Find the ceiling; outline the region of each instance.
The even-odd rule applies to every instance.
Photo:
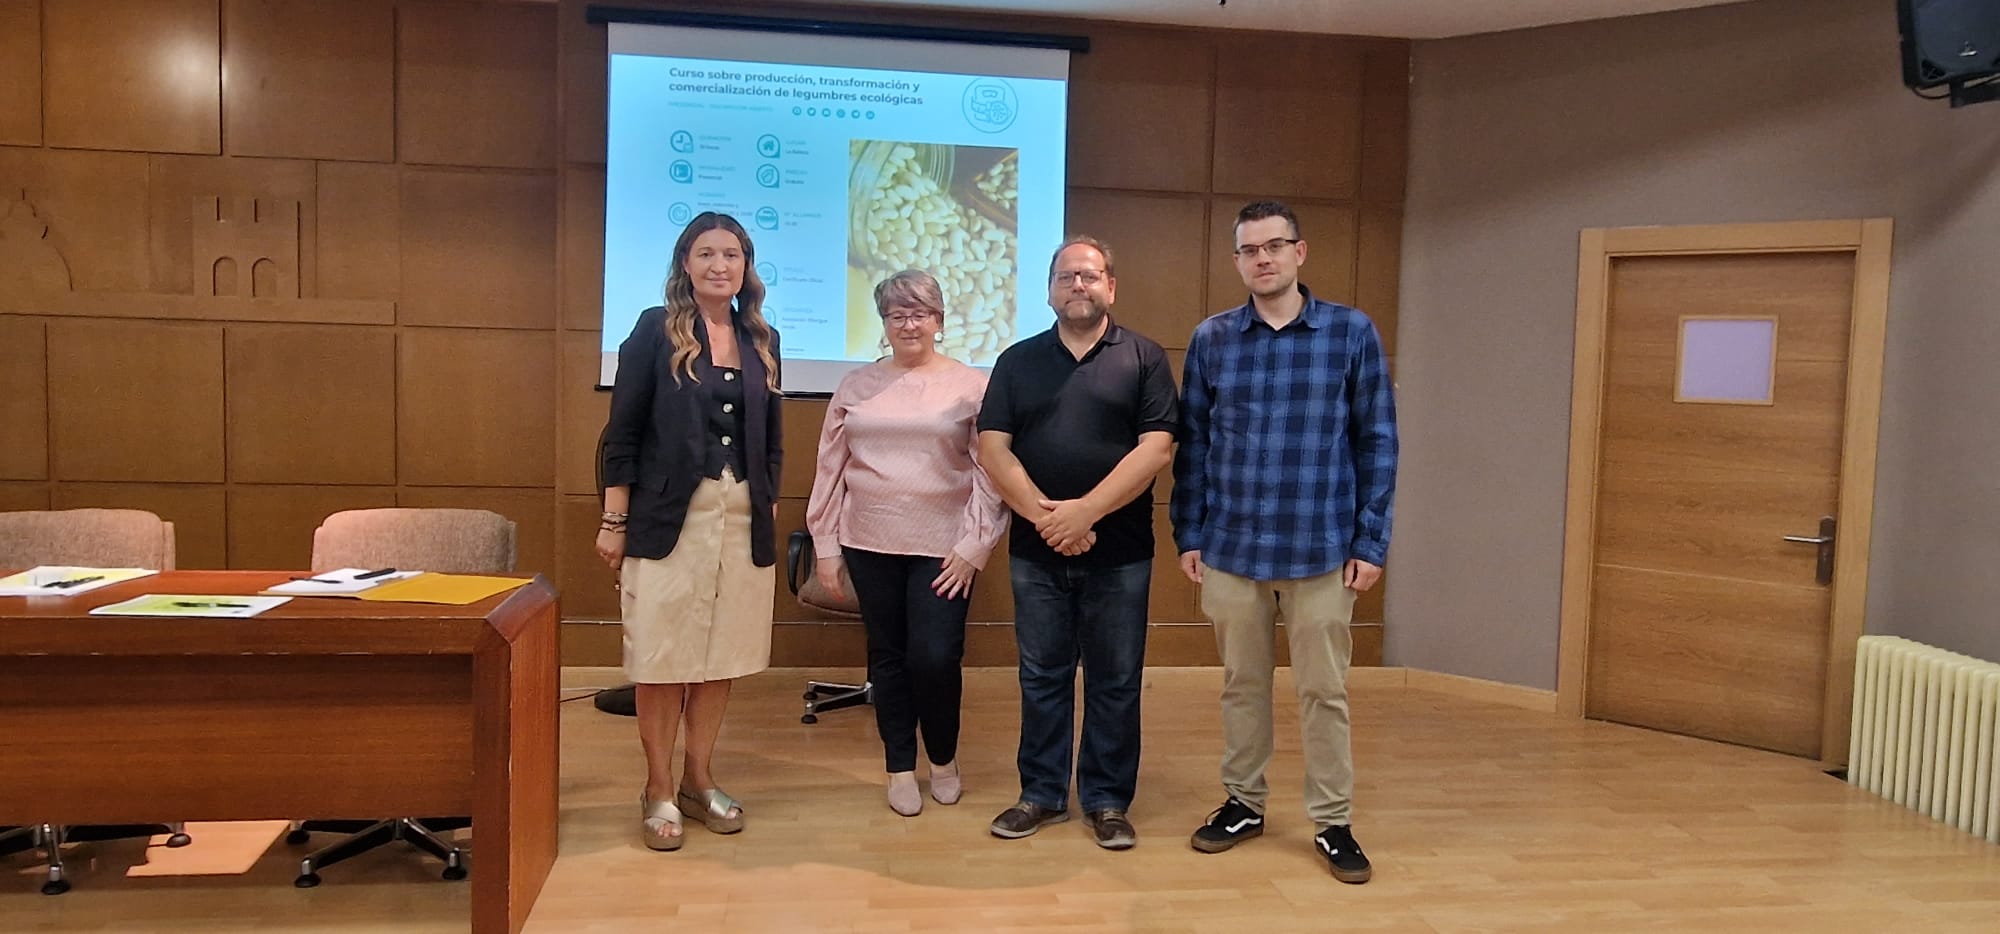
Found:
[[[1200,27],[1423,38],[1439,38],[1722,4],[1741,0],[1228,0],[1222,5],[1213,0],[858,0],[864,5],[1034,14]],[[857,0],[807,0],[827,5],[854,6]]]

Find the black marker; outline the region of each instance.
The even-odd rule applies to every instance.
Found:
[[[390,567],[367,572],[355,575],[353,580],[364,580],[378,577],[390,574],[396,573],[397,569]]]

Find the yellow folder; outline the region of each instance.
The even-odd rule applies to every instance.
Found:
[[[359,599],[370,601],[407,602],[454,605],[467,605],[530,583],[531,579],[435,573],[426,573],[414,577],[390,582],[352,595]]]

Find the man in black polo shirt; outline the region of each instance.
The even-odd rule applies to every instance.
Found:
[[[1152,478],[1171,461],[1179,405],[1169,363],[1159,344],[1110,321],[1116,283],[1109,247],[1091,237],[1073,237],[1056,252],[1051,264],[1048,299],[1058,318],[1054,328],[1009,347],[995,363],[978,422],[982,465],[1014,512],[1010,548],[1022,701],[1022,732],[1017,760],[1022,786],[1020,801],[996,817],[990,831],[1003,838],[1021,838],[1068,817],[1075,673],[1080,660],[1084,670],[1084,720],[1076,764],[1077,796],[1100,847],[1129,849],[1137,840],[1126,814],[1135,792],[1140,752],[1140,703],[1152,558]]]

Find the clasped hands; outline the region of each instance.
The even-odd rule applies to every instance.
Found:
[[[1049,546],[1059,554],[1066,556],[1080,555],[1094,546],[1098,535],[1091,529],[1103,516],[1081,499],[1059,500],[1040,499],[1037,504],[1045,511],[1033,524]]]

